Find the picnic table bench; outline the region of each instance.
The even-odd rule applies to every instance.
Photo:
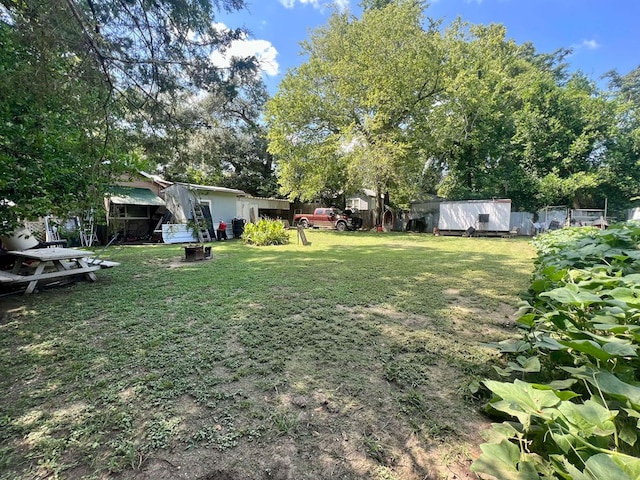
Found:
[[[9,251],[8,254],[17,257],[11,272],[0,271],[0,283],[11,284],[28,283],[25,295],[32,294],[40,281],[53,280],[64,277],[81,275],[91,281],[98,280],[94,272],[102,268],[100,264],[92,265],[87,257],[91,253],[86,251],[68,248],[37,248],[20,251]],[[29,262],[37,265],[34,272],[31,264],[25,268],[24,262]]]

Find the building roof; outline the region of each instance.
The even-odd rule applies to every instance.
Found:
[[[150,174],[146,172],[142,171],[138,171],[139,174],[144,177],[163,187],[167,187],[173,184],[174,183],[164,179],[158,175]]]
[[[211,186],[199,185],[189,183],[179,182],[175,182],[176,185],[180,185],[193,190],[208,191],[222,193],[227,193],[245,196],[247,194],[241,190],[228,188],[224,187]]]
[[[148,206],[164,206],[165,204],[164,200],[156,195],[152,190],[145,188],[118,186],[113,186],[108,197],[111,203],[116,204],[141,205]]]

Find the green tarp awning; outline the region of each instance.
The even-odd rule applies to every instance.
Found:
[[[109,198],[110,202],[114,204],[142,205],[155,206],[164,206],[165,202],[151,190],[146,188],[114,186],[111,190]]]

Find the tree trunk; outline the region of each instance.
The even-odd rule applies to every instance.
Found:
[[[382,191],[382,186],[377,184],[376,189],[376,226],[381,225],[382,225],[383,202]]]

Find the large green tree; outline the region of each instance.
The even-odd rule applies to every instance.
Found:
[[[244,0],[203,1],[199,0],[24,0],[0,0],[0,72],[0,106],[0,232],[10,232],[19,221],[50,213],[62,213],[98,203],[110,178],[127,168],[134,167],[137,145],[175,147],[185,120],[178,115],[185,93],[217,89],[223,92],[228,84],[255,73],[257,66],[254,58],[234,59],[228,68],[218,68],[209,60],[212,52],[222,49],[241,36],[241,31],[216,28],[214,14],[222,9],[233,10],[244,6]]]
[[[546,204],[564,204],[582,207],[594,205],[605,181],[602,166],[603,145],[612,132],[614,118],[612,105],[595,88],[592,82],[579,73],[567,74],[564,61],[568,51],[561,50],[552,54],[537,54],[530,44],[520,45],[506,38],[506,30],[501,25],[469,26],[457,20],[445,33],[449,54],[443,99],[432,113],[430,126],[433,139],[435,165],[446,173],[438,187],[438,193],[447,198],[457,199],[509,197],[516,208],[532,210]]]
[[[441,31],[437,22],[427,19],[421,1],[363,1],[364,12],[359,20],[346,13],[333,15],[326,26],[316,31],[302,47],[309,60],[286,76],[275,98],[268,104],[270,150],[276,157],[283,194],[304,199],[327,197],[362,186],[390,194],[400,206],[421,193],[436,193],[448,199],[511,197],[515,208],[532,211],[546,204],[562,204],[585,208],[601,206],[605,198],[620,199],[638,184],[627,177],[637,177],[637,108],[634,103],[638,75],[611,75],[616,86],[615,101],[607,97],[583,73],[570,73],[566,64],[569,48],[550,53],[538,53],[530,43],[516,44],[501,25],[469,25],[458,19]]]
[[[431,137],[432,157],[438,161],[430,166],[439,166],[445,174],[436,191],[443,197],[455,199],[464,199],[508,196],[509,191],[521,191],[523,175],[511,154],[509,141],[514,132],[513,115],[518,106],[518,91],[523,78],[531,69],[531,65],[518,56],[518,45],[506,39],[506,31],[502,25],[470,26],[457,19],[444,33],[448,54],[445,72],[444,89],[437,104],[429,114],[425,135]]]
[[[606,143],[606,164],[607,184],[605,192],[612,208],[620,210],[628,206],[630,198],[636,199],[640,194],[640,65],[623,76],[614,71],[608,73],[612,97],[616,106],[617,134],[612,136]]]
[[[566,83],[558,84],[548,75],[540,74],[522,90],[523,104],[515,116],[517,130],[512,141],[520,163],[528,174],[538,180],[536,196],[539,204],[563,204],[578,208],[587,208],[599,205],[604,201],[602,187],[607,182],[604,167],[605,143],[614,133],[615,120],[613,104],[601,95],[590,80],[579,72],[571,75]]]
[[[240,189],[253,195],[262,196],[276,196],[278,189],[273,167],[273,159],[267,150],[266,127],[261,117],[268,94],[261,77],[255,76],[232,85],[228,83],[223,91],[219,89],[211,92],[200,101],[194,102],[181,113],[184,117],[199,120],[182,129],[184,141],[164,167],[166,177],[171,180],[180,180],[203,184],[211,184]]]
[[[308,61],[287,74],[274,98],[267,104],[267,118],[269,126],[269,150],[276,156],[278,176],[284,194],[306,200],[335,195],[341,192],[367,187],[381,193],[391,192],[408,194],[406,179],[416,176],[422,167],[419,151],[422,140],[415,122],[422,119],[437,99],[442,86],[441,80],[445,54],[436,24],[424,29],[424,8],[419,1],[400,0],[365,10],[360,20],[347,13],[334,13],[326,26],[316,30],[302,47]]]

